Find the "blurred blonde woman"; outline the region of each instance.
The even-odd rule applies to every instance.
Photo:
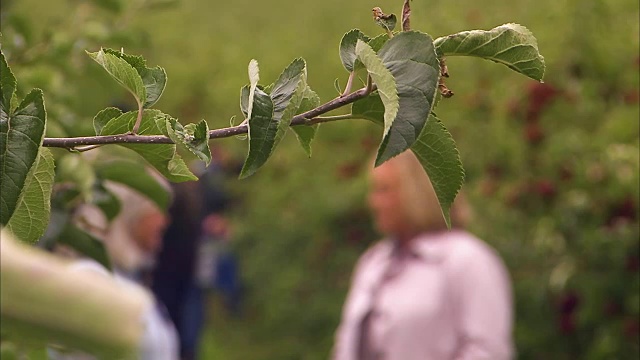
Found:
[[[467,360],[476,359],[499,360],[512,358],[512,296],[508,272],[496,252],[486,244],[463,229],[469,215],[469,210],[462,197],[458,197],[451,210],[452,230],[447,230],[433,187],[414,154],[408,151],[390,160],[372,171],[369,203],[377,228],[386,238],[373,246],[361,256],[354,270],[352,282],[336,337],[333,360]]]

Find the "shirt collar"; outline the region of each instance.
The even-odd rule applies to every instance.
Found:
[[[410,257],[427,262],[441,262],[446,257],[446,250],[447,240],[454,230],[447,230],[443,231],[430,233],[424,233],[411,240],[407,248],[401,249],[393,239],[389,239],[388,256],[391,257],[399,254],[400,251],[406,251]]]

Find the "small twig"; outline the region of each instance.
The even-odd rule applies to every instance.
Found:
[[[441,76],[448,78],[449,77],[448,68],[446,64],[446,61],[444,57],[443,57],[439,59],[439,63],[440,71]]]
[[[142,120],[143,112],[143,107],[142,103],[139,103],[138,109],[138,113],[136,121],[132,130],[132,134],[137,134],[138,131]]]
[[[402,27],[403,31],[409,31],[410,29],[410,17],[411,13],[410,4],[410,0],[405,0],[403,5],[402,12],[402,21],[401,19]]]
[[[341,97],[348,95],[351,90],[355,76],[355,70],[353,70],[350,74],[347,82],[346,87],[343,93],[342,93]]]
[[[373,90],[373,82],[372,78],[370,74],[368,74],[367,77],[367,81],[366,88],[365,88],[368,93],[371,93]]]
[[[448,68],[446,64],[445,59],[444,57],[443,57],[439,59],[440,75],[440,77],[438,83],[438,88],[440,92],[443,97],[448,98],[452,97],[455,93],[449,89],[448,88],[445,83],[445,78],[449,78]]]
[[[114,144],[175,144],[169,137],[162,135],[150,135],[120,134],[118,135],[95,136],[64,138],[45,138],[43,141],[43,146],[48,147],[55,147],[71,149],[80,146]],[[354,102],[367,96],[377,88],[370,80],[367,87],[353,92],[345,96],[340,96],[305,113],[294,116],[291,122],[291,126],[308,125],[309,120],[336,109]],[[246,120],[239,125],[225,128],[210,130],[209,135],[210,139],[224,138],[248,133],[248,125]]]

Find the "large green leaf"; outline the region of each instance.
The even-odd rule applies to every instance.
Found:
[[[167,76],[165,71],[162,67],[158,66],[152,68],[146,67],[146,62],[142,56],[132,55],[124,53],[124,52],[111,49],[104,49],[104,52],[118,57],[124,60],[132,66],[137,71],[141,78],[145,88],[145,100],[143,106],[146,108],[153,106],[160,98],[166,86]]]
[[[145,86],[140,75],[134,67],[122,58],[111,53],[107,53],[103,48],[100,51],[92,53],[88,52],[87,53],[91,58],[99,64],[122,86],[133,95],[140,108],[145,104],[147,99]]]
[[[0,118],[0,224],[5,225],[14,212],[29,172],[36,161],[40,147],[42,143],[45,131],[46,117],[42,91],[38,89],[34,89],[28,94],[11,115],[6,114],[3,107]]]
[[[362,65],[358,60],[356,53],[356,48],[357,40],[361,40],[368,43],[371,39],[360,31],[359,29],[353,29],[346,33],[341,40],[339,50],[339,54],[344,67],[347,71],[351,72],[355,70],[358,62]]]
[[[55,175],[54,170],[54,161],[53,156],[49,150],[41,147],[39,152],[37,161],[30,170],[23,188],[16,208],[7,224],[7,228],[19,239],[26,242],[34,243],[43,235],[49,221],[50,211],[50,198]]]
[[[0,50],[0,91],[1,95],[0,104],[3,114],[11,114],[11,101],[16,91],[17,83],[15,78],[7,63],[3,53]]]
[[[167,210],[170,202],[170,195],[167,189],[158,182],[152,175],[148,173],[144,166],[140,166],[140,164],[131,161],[120,160],[116,161],[101,162],[95,165],[98,177],[105,180],[121,183],[137,191],[152,200],[161,210]]]
[[[289,127],[293,116],[297,113],[304,95],[305,90],[307,86],[306,81],[306,63],[302,58],[297,58],[289,65],[285,69],[274,84],[269,95],[272,100],[274,108],[273,113],[273,119],[278,123],[278,127],[272,148],[272,152],[282,139]]]
[[[522,25],[509,23],[502,25],[490,30],[477,30],[465,31],[436,39],[434,45],[439,56],[473,56],[482,58],[506,65],[513,70],[538,81],[542,81],[545,69],[544,57],[539,53],[536,39],[530,31]]]
[[[171,181],[178,182],[197,180],[197,177],[190,171],[185,163],[177,153],[175,144],[122,144],[120,145],[135,151],[151,164],[164,176]],[[104,125],[101,135],[115,135],[130,132],[137,118],[137,111],[131,111],[123,114]],[[149,109],[145,109],[143,113],[141,124],[138,133],[140,135],[161,135],[166,133],[166,129],[160,129],[157,124],[156,118],[161,118],[163,123],[167,116],[158,110]]]
[[[309,157],[311,156],[311,143],[315,136],[319,127],[319,124],[309,126],[294,126],[292,128],[299,142]],[[321,101],[318,95],[307,85],[303,94],[303,97],[297,112],[299,114],[312,110],[319,106]]]
[[[240,178],[245,178],[255,173],[268,159],[273,149],[278,128],[278,122],[273,118],[274,110],[273,103],[270,96],[258,88],[256,88],[252,104],[252,111],[251,116],[248,121],[249,130],[248,134],[249,138],[249,149],[248,154],[240,174]],[[245,93],[248,95],[249,88],[244,86],[242,99]]]
[[[385,161],[405,151],[416,141],[434,105],[440,73],[439,64],[433,45],[431,37],[424,33],[413,31],[406,31],[398,34],[384,44],[378,53],[379,57],[395,79],[399,101],[399,108],[390,130],[385,131],[385,136],[378,152],[376,165],[380,165]],[[388,111],[385,98],[381,95],[386,111]],[[385,129],[388,123],[385,115]]]
[[[384,120],[384,129],[383,136],[386,137],[389,132],[398,112],[399,104],[398,94],[395,80],[392,74],[384,65],[382,61],[371,47],[359,39],[356,46],[356,53],[359,60],[363,63],[378,89],[378,93],[385,107]]]
[[[435,116],[431,116],[425,125],[417,141],[411,146],[411,150],[415,153],[421,164],[429,176],[442,210],[447,225],[450,226],[450,221],[449,210],[464,180],[464,172],[458,151],[451,135],[440,121]]]

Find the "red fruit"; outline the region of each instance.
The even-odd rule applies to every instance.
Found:
[[[623,333],[624,331],[625,336],[637,342],[638,336],[640,333],[640,320],[637,318],[627,318],[624,323],[624,328]]]
[[[494,178],[498,178],[502,177],[504,171],[501,165],[497,164],[494,163],[487,166],[486,166],[485,170],[490,176]]]
[[[629,272],[633,273],[637,273],[640,269],[640,257],[637,253],[633,255],[629,255],[627,258],[626,264],[625,265],[625,269]]]
[[[365,136],[361,141],[361,146],[368,152],[372,151],[378,144],[378,142],[377,138],[370,136]]]
[[[532,145],[536,145],[540,143],[544,140],[545,136],[544,132],[542,130],[538,124],[534,123],[528,123],[525,128],[525,139]]]
[[[573,292],[566,293],[568,294],[563,295],[558,303],[558,307],[559,311],[563,314],[572,314],[578,307],[580,303],[580,300],[577,294]]]
[[[349,244],[356,245],[362,243],[365,239],[365,232],[361,229],[357,227],[352,227],[348,229],[347,230],[345,236]]]
[[[360,168],[359,163],[347,163],[338,167],[337,172],[338,177],[344,180],[346,180],[350,179],[354,177],[358,174]]]
[[[563,314],[560,318],[558,326],[561,333],[565,335],[569,335],[575,332],[576,328],[576,322],[574,316],[571,314]]]
[[[527,186],[521,184],[511,188],[507,190],[505,197],[505,201],[508,206],[513,207],[518,206],[522,204],[524,199],[524,195],[527,191]]]
[[[536,122],[544,108],[552,102],[560,93],[556,87],[547,83],[534,83],[528,87],[528,105],[526,118],[527,122]]]
[[[559,178],[563,181],[570,181],[572,180],[574,176],[574,172],[571,166],[566,164],[560,167],[558,171]]]
[[[534,191],[544,199],[547,200],[551,200],[556,196],[557,192],[556,186],[550,180],[546,180],[542,179],[535,183],[534,187]]]
[[[483,196],[488,196],[486,197],[493,195],[499,189],[495,180],[489,178],[485,178],[481,183],[480,186],[480,190]]]
[[[613,300],[609,300],[604,304],[603,309],[603,311],[605,315],[609,317],[618,315],[622,312],[622,308],[618,302]]]
[[[637,214],[635,205],[633,199],[630,197],[628,197],[620,203],[614,206],[611,210],[607,221],[607,225],[612,225],[617,223],[620,221],[632,221],[636,219]]]
[[[640,101],[640,95],[639,90],[635,89],[626,92],[623,97],[625,103],[629,105],[634,105],[639,103]]]

